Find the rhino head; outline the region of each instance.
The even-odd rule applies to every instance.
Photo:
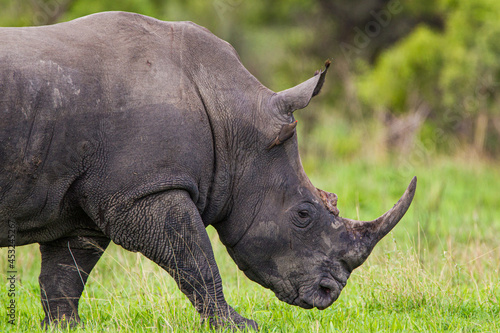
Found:
[[[255,139],[260,147],[259,153],[253,156],[245,176],[241,177],[243,184],[234,197],[231,213],[225,222],[215,226],[231,257],[250,279],[273,291],[280,300],[305,308],[325,309],[338,298],[352,271],[366,260],[374,247],[401,219],[411,204],[416,188],[416,177],[412,180],[406,191],[395,206],[376,220],[363,222],[341,217],[337,206],[337,195],[318,189],[310,182],[303,169],[299,156],[293,111],[307,106],[311,98],[319,93],[330,63],[327,61],[325,70],[316,73],[314,77],[290,89],[267,96],[259,106],[261,112],[269,117],[258,126],[259,139]]]

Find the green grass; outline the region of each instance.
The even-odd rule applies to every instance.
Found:
[[[319,159],[311,152],[303,159],[306,170],[315,185],[338,194],[341,216],[371,220],[390,208],[404,191],[413,175],[418,175],[417,192],[411,208],[397,227],[381,241],[365,264],[354,271],[338,301],[325,311],[300,309],[281,302],[271,292],[248,280],[230,259],[213,229],[209,230],[222,276],[227,300],[241,314],[258,322],[262,332],[446,332],[500,332],[500,195],[500,175],[497,166],[477,161],[435,158],[407,161],[396,158],[365,158]],[[92,273],[80,303],[80,314],[86,328],[78,328],[76,332],[152,332],[207,332],[208,328],[200,323],[198,315],[170,277],[156,265],[139,254],[130,253],[112,244]],[[6,279],[7,249],[0,249],[0,327],[7,332],[38,330],[42,315],[37,278],[40,267],[38,244],[17,248],[17,316],[15,325],[8,325],[4,309],[8,300]]]

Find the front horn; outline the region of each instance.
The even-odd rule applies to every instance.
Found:
[[[374,247],[383,237],[389,233],[405,214],[409,207],[413,199],[416,190],[417,178],[414,176],[405,192],[396,204],[387,212],[375,220],[371,221],[361,221],[353,220],[341,217],[335,217],[338,221],[343,223],[355,241],[360,247],[364,248],[364,260],[369,255]]]
[[[334,216],[335,222],[344,225],[349,236],[350,243],[349,246],[350,250],[346,256],[345,260],[349,262],[349,266],[353,269],[359,266],[364,262],[375,246],[385,235],[391,231],[404,215],[408,209],[413,199],[416,188],[417,178],[414,176],[405,192],[396,204],[390,210],[380,217],[372,221],[360,221],[344,218],[339,216],[339,211],[337,208],[337,195],[317,189],[322,200],[326,207]]]

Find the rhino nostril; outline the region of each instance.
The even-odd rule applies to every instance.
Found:
[[[322,283],[318,285],[317,297],[315,300],[315,306],[320,310],[326,309],[329,306],[337,299],[335,290],[330,284],[326,283],[326,284]]]
[[[331,289],[329,287],[321,286],[320,287],[320,292],[325,295],[328,296],[331,294]]]
[[[323,297],[327,299],[329,299],[333,302],[338,297],[339,291],[338,293],[339,288],[338,284],[336,281],[329,279],[324,279],[318,284],[319,294]]]
[[[320,295],[324,297],[329,299],[335,296],[335,286],[336,288],[335,282],[327,280],[325,280],[320,282],[318,287]]]

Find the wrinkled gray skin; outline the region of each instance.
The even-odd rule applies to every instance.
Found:
[[[382,217],[372,222],[351,221],[338,216],[335,195],[316,189],[305,175],[299,158],[296,135],[268,150],[283,125],[294,122],[293,111],[305,107],[323,85],[326,69],[300,85],[279,93],[267,89],[244,68],[232,47],[203,28],[188,22],[164,22],[131,13],[107,12],[48,27],[0,28],[0,247],[8,246],[15,228],[15,245],[40,243],[42,262],[40,278],[42,304],[45,312],[44,323],[78,323],[78,302],[88,275],[111,240],[128,250],[140,252],[168,271],[204,319],[208,319],[213,326],[257,327],[256,322],[241,317],[225,301],[220,277],[205,229],[209,224],[215,227],[233,259],[249,278],[274,291],[279,300],[305,308],[326,308],[337,299],[351,272],[365,260],[374,246],[402,217],[411,203],[416,185],[415,178],[397,205]]]

